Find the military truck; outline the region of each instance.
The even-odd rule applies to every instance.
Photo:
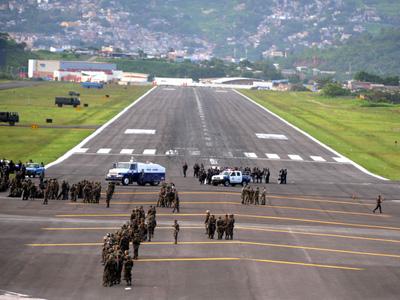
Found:
[[[55,104],[59,106],[57,107],[61,107],[64,105],[71,105],[74,107],[76,107],[80,105],[80,101],[79,98],[75,97],[55,97]]]
[[[19,122],[19,116],[17,112],[0,112],[0,122],[10,123],[9,124],[10,126],[14,126],[15,124],[15,123]]]
[[[80,93],[73,91],[69,91],[68,95],[70,96],[74,96],[79,97],[80,95]]]

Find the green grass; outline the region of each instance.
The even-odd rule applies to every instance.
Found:
[[[257,102],[313,136],[322,142],[376,174],[395,180],[400,180],[400,105],[377,107],[367,106],[365,101],[358,100],[351,98],[325,98],[315,94],[300,92],[289,92],[251,91],[240,91]]]
[[[31,159],[48,163],[56,159],[94,131],[93,129],[78,128],[81,126],[100,126],[147,91],[150,86],[125,87],[110,85],[103,89],[82,89],[78,84],[66,83],[52,83],[31,87],[6,90],[0,90],[0,111],[15,111],[19,113],[21,125],[28,125],[37,124],[39,128],[34,129],[29,127],[0,127],[0,138],[1,142],[0,155],[9,159],[25,161]],[[57,107],[54,103],[54,97],[66,95],[72,90],[80,93],[81,104],[86,103],[90,106],[76,109],[69,106]],[[53,119],[53,126],[72,126],[77,128],[43,128],[47,118]],[[105,95],[109,95],[108,99]]]

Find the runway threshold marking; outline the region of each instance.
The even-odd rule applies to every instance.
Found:
[[[276,233],[283,233],[303,235],[314,236],[319,236],[328,237],[349,239],[362,240],[382,242],[396,243],[400,243],[400,240],[378,238],[358,236],[346,235],[335,234],[325,233],[318,233],[302,231],[298,231],[279,229],[275,229],[266,227],[236,226],[235,228],[236,230],[259,231],[269,232]],[[48,227],[46,228],[41,228],[42,230],[51,231],[67,231],[104,230],[119,230],[119,227],[63,227],[55,228]],[[203,226],[180,226],[181,229],[199,229],[203,230],[206,228]],[[157,226],[157,229],[166,229],[171,230],[172,226]]]
[[[341,253],[355,255],[360,255],[382,257],[396,258],[396,259],[400,258],[400,255],[395,254],[383,253],[368,252],[338,249],[315,247],[297,245],[293,245],[272,243],[255,242],[245,241],[193,241],[189,242],[181,241],[177,243],[180,245],[246,245],[255,246],[270,247],[279,248],[298,249],[316,251],[324,252]],[[27,246],[34,247],[58,247],[91,246],[95,246],[104,245],[102,243],[91,242],[93,243],[60,243],[52,244],[54,243],[46,244],[26,244]],[[144,242],[140,244],[145,245],[152,246],[167,245],[175,245],[174,242],[164,242]]]
[[[308,219],[296,218],[285,217],[267,216],[255,215],[239,214],[235,214],[235,216],[240,217],[248,218],[265,219],[282,220],[302,222],[309,223],[315,223],[332,225],[336,225],[356,227],[366,228],[385,229],[389,230],[400,231],[399,227],[384,226],[378,225],[373,225],[353,223],[342,222],[328,221]],[[130,214],[119,213],[121,214],[66,214],[54,215],[57,217],[63,217],[67,218],[72,217],[130,217]],[[158,216],[166,216],[183,217],[187,216],[191,217],[204,216],[204,213],[157,213]],[[220,214],[225,214],[224,212]]]

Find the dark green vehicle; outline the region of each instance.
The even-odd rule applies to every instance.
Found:
[[[55,103],[58,107],[62,107],[64,105],[71,105],[74,107],[76,107],[80,105],[80,102],[79,98],[75,97],[55,97]]]
[[[8,124],[11,126],[13,126],[16,125],[14,124],[19,122],[19,116],[17,112],[0,112],[0,122],[10,123]]]

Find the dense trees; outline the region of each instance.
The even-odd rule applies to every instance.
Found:
[[[354,79],[360,81],[370,82],[375,83],[388,85],[397,86],[399,85],[399,76],[395,76],[383,77],[373,74],[364,71],[360,71],[355,74]]]

